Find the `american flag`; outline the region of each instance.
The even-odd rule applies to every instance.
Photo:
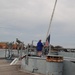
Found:
[[[46,41],[45,46],[49,46],[50,42],[50,33],[46,39]]]

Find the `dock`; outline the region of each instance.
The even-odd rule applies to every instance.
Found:
[[[8,61],[4,59],[0,59],[0,75],[35,75],[37,74],[32,74],[27,72],[23,72],[20,67],[20,64],[16,65],[12,65],[11,67],[10,62],[8,62]]]

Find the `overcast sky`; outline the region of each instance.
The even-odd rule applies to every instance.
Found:
[[[25,44],[30,43],[31,43],[32,40],[37,40],[41,39],[43,43],[43,41],[45,41],[46,36],[50,20],[51,15],[53,8],[55,0],[0,0],[0,41],[7,41],[9,42],[17,40],[15,39],[17,38],[24,42]],[[75,48],[75,0],[58,0],[56,7],[55,13],[53,19],[52,24],[50,29],[51,33],[51,44],[55,46],[58,45],[65,47],[69,47],[70,49],[70,47]]]

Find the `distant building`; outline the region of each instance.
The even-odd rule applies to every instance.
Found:
[[[0,42],[0,49],[7,49],[8,48],[7,43],[8,42]]]
[[[8,42],[0,42],[0,49],[8,49],[9,47],[9,46]],[[12,49],[17,49],[17,43],[15,43],[12,45]]]

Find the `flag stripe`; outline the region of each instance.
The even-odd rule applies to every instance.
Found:
[[[50,33],[46,40],[45,46],[49,46],[50,40]]]

